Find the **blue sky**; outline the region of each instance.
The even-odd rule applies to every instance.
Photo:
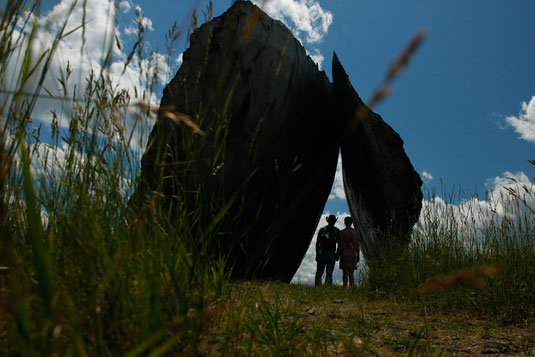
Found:
[[[535,1],[484,1],[412,1],[331,0],[327,1],[293,1],[314,5],[319,4],[324,11],[332,14],[332,23],[320,42],[314,43],[303,42],[307,50],[318,49],[325,58],[321,66],[330,77],[331,52],[336,51],[354,86],[363,99],[369,98],[381,81],[389,64],[404,47],[410,38],[423,28],[427,29],[429,35],[406,71],[393,85],[393,95],[374,109],[404,138],[406,151],[418,173],[428,172],[434,180],[427,180],[429,188],[440,187],[440,179],[449,187],[460,186],[469,196],[473,193],[483,194],[487,180],[503,175],[505,171],[515,172],[522,171],[533,177],[533,169],[526,161],[535,157],[533,142],[519,139],[519,134],[506,121],[507,116],[519,116],[523,102],[529,102],[535,94],[535,47],[532,42],[535,31]],[[152,6],[150,1],[139,1],[140,5],[147,17],[153,19],[154,30],[150,35],[151,40],[163,47],[163,32],[175,20],[183,22],[191,6],[177,6],[175,1],[159,1],[157,6]],[[229,6],[230,1],[216,1],[214,14],[220,14]],[[200,9],[208,1],[184,2],[199,3]]]
[[[535,2],[523,0],[508,1],[498,0],[479,1],[383,0],[270,0],[264,2],[264,10],[287,24],[330,77],[332,51],[336,51],[358,93],[365,101],[379,85],[389,65],[414,34],[423,28],[428,31],[428,38],[413,58],[409,67],[393,84],[393,94],[374,110],[403,137],[406,152],[426,183],[425,188],[440,194],[442,182],[451,190],[461,189],[469,196],[476,194],[483,198],[485,189],[493,190],[507,184],[506,176],[512,176],[525,183],[534,175],[535,170],[526,160],[534,159],[535,127],[535,94],[535,20]],[[198,8],[199,22],[208,0],[164,0],[152,1],[120,0],[117,32],[125,48],[133,44],[133,37],[127,34],[138,6],[145,18],[149,48],[160,53],[165,53],[165,34],[175,21],[183,32],[187,31],[192,9]],[[102,43],[103,18],[112,11],[109,0],[88,0],[91,5],[92,27],[89,42]],[[347,209],[338,180],[324,213],[346,213]],[[58,8],[72,1],[45,1],[42,15],[52,19],[49,12],[55,3],[56,14],[61,14]],[[214,15],[219,15],[230,6],[231,0],[215,0]],[[129,88],[136,69],[132,68],[129,77],[117,77],[117,81]],[[173,56],[173,63],[185,48],[182,40]],[[167,73],[167,78],[176,72],[177,66]],[[117,62],[125,54],[117,50]],[[153,101],[158,101],[160,93],[156,93]],[[310,278],[311,264],[306,273]],[[69,45],[75,47],[76,39]]]

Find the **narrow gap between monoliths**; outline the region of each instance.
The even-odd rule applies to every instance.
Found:
[[[342,171],[342,165],[341,154],[339,153],[337,166],[334,180],[329,197],[324,207],[323,212],[305,256],[299,268],[292,279],[292,283],[305,284],[314,285],[314,276],[316,271],[315,250],[315,246],[318,232],[320,228],[327,224],[325,219],[328,215],[333,214],[337,216],[338,220],[335,226],[340,229],[344,229],[343,218],[350,215],[343,184]],[[365,270],[365,265],[362,253],[360,253],[360,259],[355,274],[355,281],[358,282]],[[333,275],[333,283],[338,284],[342,284],[342,271],[340,270],[337,261]]]

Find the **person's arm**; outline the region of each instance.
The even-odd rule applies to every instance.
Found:
[[[337,261],[342,251],[342,247],[341,232],[339,232],[336,239],[337,245],[336,256]]]
[[[355,248],[357,255],[357,259],[359,259],[360,255],[360,234],[358,231],[354,230],[355,234],[354,235],[354,240]]]
[[[318,259],[318,252],[320,251],[321,247],[320,239],[322,232],[321,228],[317,236],[315,248],[316,257],[315,258],[317,263]]]

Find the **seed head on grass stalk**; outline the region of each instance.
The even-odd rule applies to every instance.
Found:
[[[200,135],[204,135],[204,131],[193,121],[191,117],[185,114],[173,111],[174,107],[170,106],[166,106],[157,108],[151,108],[151,106],[145,103],[139,102],[134,104],[134,106],[139,108],[147,114],[156,114],[158,118],[163,118],[168,119],[176,123],[181,123],[185,125],[191,129],[196,133]]]
[[[352,127],[357,127],[361,121],[365,119],[369,115],[371,110],[392,94],[392,84],[395,79],[400,76],[402,72],[406,69],[410,62],[410,61],[427,37],[427,29],[422,29],[417,34],[412,37],[407,45],[397,58],[391,63],[384,78],[378,88],[374,92],[366,105],[360,107],[353,116],[352,123]]]
[[[395,60],[391,64],[379,88],[377,88],[368,102],[368,107],[373,108],[389,96],[392,92],[391,86],[394,80],[406,69],[410,62],[410,61],[424,41],[427,37],[427,29],[422,29],[415,35],[411,39],[405,48]]]
[[[498,265],[487,265],[458,271],[448,275],[436,276],[431,278],[417,290],[418,293],[425,294],[446,290],[456,289],[464,285],[475,287],[482,287],[487,279],[495,277],[502,268]]]

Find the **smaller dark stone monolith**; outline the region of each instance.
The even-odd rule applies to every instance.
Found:
[[[412,228],[418,219],[421,208],[422,196],[421,188],[422,182],[419,175],[414,169],[403,148],[403,140],[379,115],[371,111],[362,101],[352,86],[346,73],[335,53],[332,66],[334,92],[339,113],[345,124],[341,140],[341,150],[344,187],[350,211],[355,221],[355,226],[361,230],[363,237],[362,247],[363,253],[367,259],[372,259],[377,255],[384,244],[391,240],[398,243],[408,242]]]

